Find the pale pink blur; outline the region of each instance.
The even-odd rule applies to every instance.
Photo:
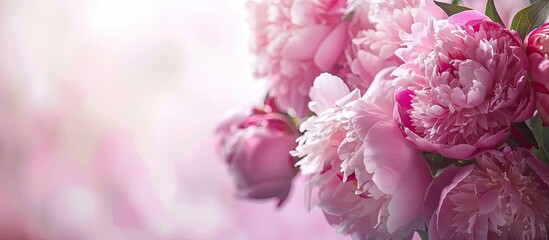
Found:
[[[273,201],[237,201],[225,165],[215,156],[213,134],[215,125],[228,108],[241,106],[248,107],[260,102],[266,91],[263,83],[252,79],[254,57],[248,51],[250,35],[243,1],[208,0],[204,1],[138,0],[32,0],[26,1],[6,0],[0,3],[0,179],[0,236],[15,239],[329,239],[338,238],[319,211],[308,213],[304,205],[303,180],[298,175],[288,201],[278,210]]]

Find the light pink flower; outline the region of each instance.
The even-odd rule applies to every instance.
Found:
[[[491,150],[476,156],[474,163],[462,168],[449,168],[434,179],[425,200],[424,213],[429,225],[429,238],[433,240],[442,239],[545,239],[549,233],[549,167],[533,157],[529,150],[506,148],[502,151]]]
[[[466,159],[481,149],[492,149],[503,143],[508,135],[511,123],[523,121],[531,117],[535,109],[534,95],[528,81],[529,63],[520,41],[516,34],[491,21],[487,17],[476,11],[467,11],[454,15],[447,20],[431,20],[426,24],[417,24],[413,26],[412,34],[405,34],[401,36],[406,46],[398,50],[397,54],[405,63],[392,73],[397,77],[394,83],[402,88],[395,94],[398,109],[395,113],[395,118],[399,121],[409,140],[422,150],[439,153],[449,158]]]
[[[297,163],[303,174],[310,174],[312,178],[307,187],[315,192],[312,196],[312,203],[323,210],[329,223],[337,228],[339,233],[352,235],[356,239],[371,239],[391,237],[397,239],[412,236],[414,228],[421,228],[423,223],[419,209],[422,203],[424,194],[431,178],[422,156],[403,136],[398,126],[391,118],[393,105],[391,96],[395,89],[391,85],[392,79],[389,75],[392,69],[385,69],[376,79],[364,97],[360,97],[358,90],[350,91],[340,78],[327,74],[322,74],[316,80],[311,92],[311,110],[317,114],[306,120],[301,126],[304,135],[299,138],[299,145],[291,154],[302,159]]]
[[[255,77],[267,80],[270,84],[270,95],[275,98],[278,105],[284,110],[293,109],[299,117],[305,117],[308,113],[307,105],[309,101],[308,94],[314,80],[321,72],[313,60],[320,45],[322,45],[330,32],[334,30],[339,23],[344,11],[346,0],[264,0],[247,2],[251,23],[254,34],[252,49],[259,59],[255,69]],[[330,43],[325,44],[324,53],[318,53],[327,61],[331,58],[338,59],[339,55],[331,56],[332,51],[338,53],[330,48],[342,48],[345,38],[337,35],[338,37],[329,39]],[[337,40],[337,44],[332,43]]]
[[[296,144],[297,131],[291,122],[282,114],[274,112],[265,112],[255,108],[253,113],[244,118],[240,112],[230,116],[220,124],[216,132],[217,144],[221,156],[225,161],[232,176],[240,197],[253,199],[266,198],[279,198],[279,205],[283,203],[289,192],[292,180],[297,171],[293,166],[295,162],[289,151],[295,148]]]
[[[301,159],[296,165],[300,167],[302,174],[308,174],[319,173],[328,168],[331,168],[340,164],[337,151],[339,146],[343,141],[347,132],[345,128],[349,125],[349,116],[343,111],[343,107],[355,102],[360,99],[360,92],[356,89],[351,92],[347,86],[337,77],[324,72],[316,78],[314,85],[311,89],[310,96],[312,100],[309,106],[311,110],[317,116],[312,116],[305,120],[300,126],[300,130],[304,134],[298,138],[298,145],[292,155]]]
[[[545,125],[549,125],[549,23],[547,23],[534,30],[526,37],[525,42],[528,56],[530,60],[533,83],[536,94],[538,112],[542,118]]]

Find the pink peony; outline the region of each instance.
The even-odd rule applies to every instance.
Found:
[[[337,35],[329,39],[330,43],[324,43],[328,35],[337,27],[344,12],[346,0],[264,0],[248,2],[248,9],[251,15],[251,23],[254,34],[252,49],[259,59],[255,69],[255,76],[267,80],[270,84],[270,95],[276,99],[278,105],[285,111],[293,109],[299,117],[305,117],[308,113],[307,104],[309,100],[308,94],[314,80],[321,72],[313,60],[315,55],[320,54],[327,62],[331,58],[338,59],[337,51],[330,48],[342,48],[346,37]],[[324,53],[317,53],[318,48],[324,44]],[[331,56],[332,52],[336,52],[335,56]],[[344,25],[338,28],[345,29]]]
[[[533,157],[527,149],[512,149],[508,147],[501,151],[491,150],[475,156],[475,163],[462,168],[449,168],[435,178],[429,189],[425,202],[424,213],[429,225],[429,238],[433,240],[442,239],[546,239],[549,233],[549,167]]]
[[[526,38],[525,41],[527,51],[531,64],[531,71],[536,93],[537,105],[538,112],[542,118],[545,125],[549,125],[549,22],[532,31]]]
[[[240,197],[253,199],[266,198],[279,198],[279,205],[283,203],[289,192],[292,180],[297,171],[293,166],[295,162],[289,151],[295,148],[296,144],[297,131],[292,123],[283,114],[255,109],[253,113],[244,118],[242,113],[236,113],[225,119],[218,127],[216,131],[217,147],[221,156],[226,162],[234,181]]]
[[[349,36],[351,40],[342,51],[345,52],[336,66],[332,58],[322,59],[314,58],[323,71],[333,71],[338,68],[337,75],[342,77],[351,88],[357,88],[363,92],[367,89],[378,72],[383,69],[389,67],[398,66],[403,62],[394,54],[403,42],[399,37],[400,31],[411,33],[411,27],[414,22],[418,21],[422,21],[425,15],[440,18],[444,16],[442,10],[434,5],[431,1],[415,0],[357,0],[350,2],[347,8],[347,12],[352,12],[352,18],[348,24],[346,31],[336,32],[332,32],[330,36],[337,34],[343,34]],[[319,51],[323,52],[322,47]]]
[[[396,52],[405,63],[393,72],[396,77],[394,84],[402,87],[395,95],[398,104],[395,116],[410,141],[422,150],[439,153],[449,158],[466,159],[481,149],[492,149],[503,143],[508,136],[511,123],[523,121],[531,117],[535,108],[532,90],[528,82],[528,59],[516,34],[505,29],[500,25],[491,21],[487,17],[476,11],[467,11],[454,15],[447,20],[431,20],[426,24],[415,24],[412,33],[402,35],[405,45]]]
[[[398,126],[391,118],[393,105],[391,96],[394,89],[391,85],[390,72],[394,69],[384,69],[378,76],[364,97],[361,98],[357,89],[351,92],[340,78],[327,74],[322,74],[316,79],[310,95],[312,100],[310,108],[318,116],[312,116],[301,125],[301,130],[305,133],[298,139],[299,143],[292,155],[302,158],[296,165],[300,166],[302,173],[311,175],[312,179],[308,184],[308,188],[315,191],[312,203],[322,209],[329,223],[337,228],[339,233],[348,234],[360,239],[392,238],[399,239],[412,236],[414,229],[423,227],[423,221],[419,210],[431,177],[420,153],[402,135]]]

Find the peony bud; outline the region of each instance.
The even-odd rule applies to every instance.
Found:
[[[274,198],[279,198],[279,205],[283,203],[290,190],[292,180],[297,172],[294,166],[295,160],[288,152],[296,147],[296,139],[298,135],[294,125],[283,114],[275,112],[268,112],[259,109],[255,109],[247,116],[242,113],[236,113],[225,119],[218,127],[216,131],[217,151],[225,161],[236,186],[238,197],[253,199]]]
[[[549,22],[532,31],[526,38],[525,42],[531,65],[531,69],[533,81],[533,85],[536,92],[537,105],[537,109],[544,122],[544,125],[549,125]]]

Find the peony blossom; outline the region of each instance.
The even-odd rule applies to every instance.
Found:
[[[365,96],[361,97],[357,90],[350,91],[341,78],[328,74],[322,74],[316,79],[310,94],[312,101],[309,106],[316,115],[309,118],[300,126],[304,136],[298,137],[299,144],[292,155],[302,158],[297,164],[303,173],[312,176],[307,188],[314,192],[311,203],[321,208],[330,224],[338,229],[339,233],[351,235],[356,239],[367,239],[390,238],[398,239],[411,237],[414,229],[423,227],[423,221],[419,210],[426,190],[431,178],[420,152],[413,147],[402,135],[398,126],[392,119],[392,93],[395,89],[391,84],[392,80],[389,75],[392,69],[384,69],[376,78]]]
[[[315,55],[321,54],[325,60],[330,61],[329,58],[338,59],[340,55],[330,56],[330,53],[335,52],[331,48],[342,48],[345,38],[329,38],[330,43],[324,43],[327,37],[339,24],[345,9],[346,0],[264,0],[260,1],[250,1],[247,6],[251,16],[251,23],[254,34],[252,49],[259,59],[255,69],[255,77],[268,80],[270,87],[270,95],[275,98],[278,105],[285,111],[293,109],[299,117],[305,117],[308,113],[307,104],[309,100],[308,94],[314,80],[321,72],[313,60]],[[321,45],[324,45],[324,53],[316,53]],[[337,40],[337,44],[332,43]]]
[[[397,107],[395,118],[400,124],[409,140],[422,150],[439,153],[449,158],[464,159],[483,149],[492,149],[503,143],[508,136],[511,123],[523,121],[530,118],[535,110],[535,103],[531,87],[528,82],[529,62],[516,33],[507,30],[478,12],[472,10],[455,14],[447,20],[430,20],[427,25],[419,23],[413,26],[412,34],[402,34],[405,46],[396,52],[405,63],[393,72],[396,77],[394,84],[401,87],[396,93]]]
[[[549,125],[549,23],[547,23],[534,30],[526,37],[525,42],[527,51],[531,64],[531,71],[536,93],[537,105],[538,112],[542,118],[545,125]]]
[[[440,239],[545,239],[549,233],[549,167],[533,157],[527,149],[513,149],[508,147],[501,151],[491,150],[475,156],[475,163],[462,168],[449,168],[435,178],[429,189],[425,202],[424,213],[429,227],[429,239],[435,240]]]
[[[292,180],[297,172],[293,166],[295,162],[289,151],[295,148],[296,144],[297,131],[292,123],[281,113],[273,112],[255,109],[253,113],[246,116],[238,112],[226,118],[218,127],[216,131],[217,148],[221,156],[225,161],[232,176],[240,197],[253,199],[266,198],[279,198],[279,205],[283,203],[289,192]]]
[[[418,0],[356,0],[349,2],[347,9],[350,19],[349,23],[343,22],[347,28],[343,31],[334,31],[329,35],[341,34],[350,38],[349,42],[343,50],[343,57],[336,63],[333,58],[325,58],[321,55],[317,55],[315,60],[323,71],[334,71],[345,80],[346,84],[352,88],[357,88],[364,93],[379,71],[388,67],[398,66],[403,62],[394,53],[403,42],[399,37],[400,31],[411,33],[411,27],[414,22],[421,21],[428,15],[440,19],[444,17],[444,12],[430,1]],[[325,52],[321,45],[320,52]],[[336,49],[329,45],[329,50]]]

